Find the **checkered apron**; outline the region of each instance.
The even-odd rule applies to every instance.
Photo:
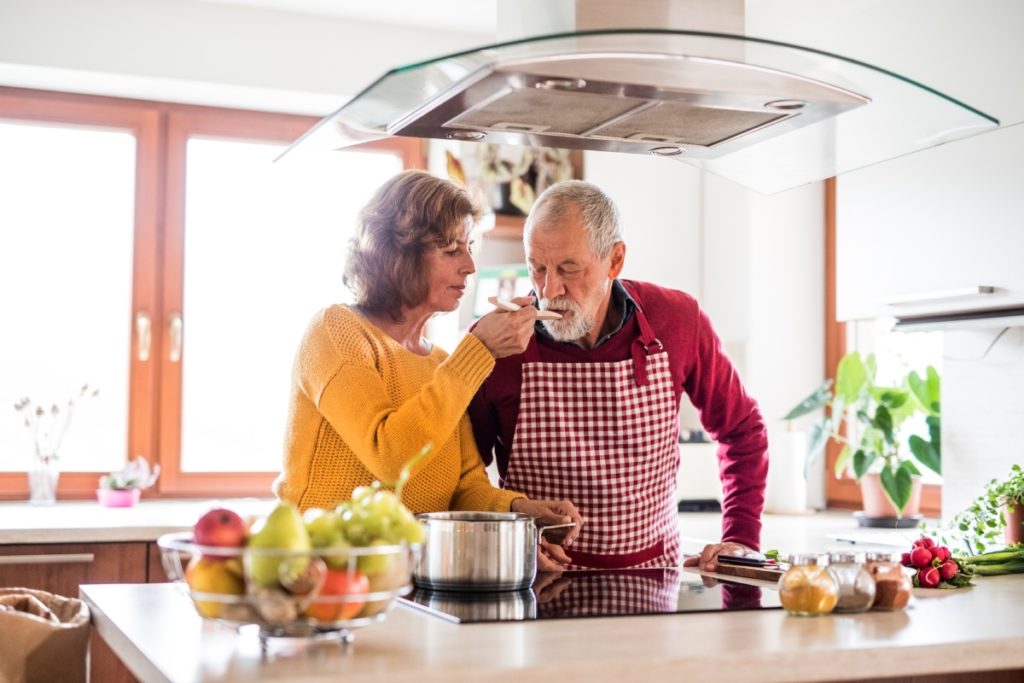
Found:
[[[630,359],[617,362],[543,363],[536,340],[532,339],[524,354],[519,415],[504,485],[535,499],[569,499],[577,506],[585,522],[579,536],[567,550],[573,569],[678,566],[680,560],[675,493],[679,462],[677,410],[668,357],[639,306],[635,311],[641,335],[633,341]]]
[[[680,580],[678,570],[666,568],[651,569],[599,570],[563,573],[562,578],[568,583],[552,600],[543,600],[543,592],[538,598],[538,617],[559,617],[603,616],[676,612],[678,607]]]

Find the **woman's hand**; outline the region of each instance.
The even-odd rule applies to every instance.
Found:
[[[569,546],[579,534],[583,523],[583,519],[574,505],[569,500],[532,500],[525,498],[518,498],[512,501],[511,508],[512,512],[520,512],[535,517],[539,526],[575,523],[560,545]],[[568,560],[564,553],[560,553],[564,559]],[[542,544],[547,543],[542,540]]]
[[[561,546],[553,544],[543,539],[540,539],[537,550],[537,567],[539,572],[562,572],[567,566],[571,564],[571,560]]]
[[[494,311],[485,315],[478,320],[471,333],[483,343],[496,359],[522,353],[533,335],[537,311],[533,304],[534,300],[532,296],[514,298],[513,302],[521,306],[519,310],[512,312]]]
[[[718,567],[717,558],[719,554],[742,556],[748,556],[763,557],[758,552],[738,543],[732,542],[726,542],[717,544],[709,544],[705,546],[699,557],[695,556],[685,558],[682,566],[696,566],[702,571],[715,572]]]

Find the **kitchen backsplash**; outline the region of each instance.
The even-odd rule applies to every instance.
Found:
[[[979,494],[990,479],[1005,476],[1014,463],[1024,464],[1024,332],[1024,327],[947,331],[944,336],[942,391],[943,471],[942,514],[948,519],[965,508]]]

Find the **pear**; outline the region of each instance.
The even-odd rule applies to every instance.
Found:
[[[258,551],[247,553],[249,577],[261,586],[269,587],[280,583],[286,586],[295,581],[306,569],[310,560],[311,543],[308,531],[298,510],[292,503],[282,501],[262,522],[257,524],[249,538],[246,548]],[[282,551],[278,553],[264,553],[269,550]]]

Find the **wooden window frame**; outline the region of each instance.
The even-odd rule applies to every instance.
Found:
[[[836,187],[837,181],[835,177],[825,180],[825,294],[825,377],[834,380],[839,361],[847,351],[847,333],[845,323],[837,320],[836,311],[837,292],[836,253]],[[838,479],[834,475],[834,465],[841,451],[840,445],[830,440],[826,448],[826,508],[851,509],[860,509],[862,505],[860,486],[848,472]],[[941,516],[941,485],[923,484],[920,509],[922,514],[933,516]]]
[[[165,263],[181,264],[185,192],[185,146],[190,135],[199,134],[263,141],[293,142],[319,120],[315,117],[15,88],[0,86],[0,118],[99,127],[132,131],[137,141],[132,316],[126,323],[131,342],[128,432],[125,459],[141,454],[162,467],[162,476],[155,487],[146,491],[144,497],[272,496],[270,484],[278,472],[213,472],[192,473],[180,472],[181,364],[167,361],[167,313],[181,310],[182,268],[164,268]],[[400,155],[405,168],[426,168],[426,153],[422,140],[407,138],[390,138],[352,148]],[[57,499],[93,499],[98,477],[106,472],[62,472]],[[27,475],[22,472],[0,472],[0,500],[26,500],[28,496]],[[149,363],[139,362],[134,317],[140,310],[150,313],[153,329]]]

